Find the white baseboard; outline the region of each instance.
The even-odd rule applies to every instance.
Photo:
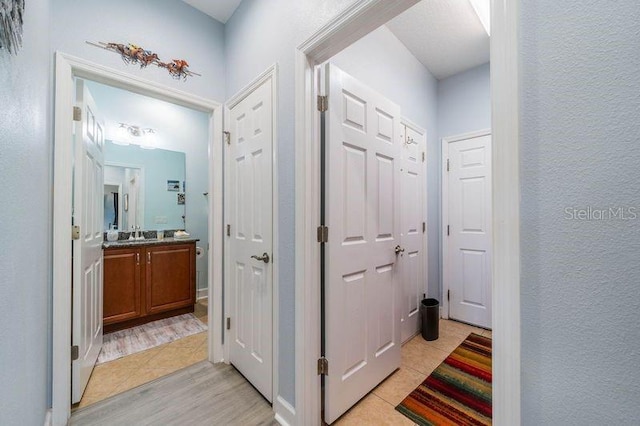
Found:
[[[295,419],[295,410],[291,404],[290,404],[279,395],[274,402],[273,407],[275,414],[275,419],[280,425],[285,426],[292,426],[296,424]]]
[[[197,289],[196,296],[196,300],[207,299],[208,297],[208,289],[206,288],[202,289]]]
[[[52,426],[52,409],[48,409],[46,413],[44,422],[44,426]]]

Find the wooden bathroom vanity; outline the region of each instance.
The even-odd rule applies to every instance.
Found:
[[[144,241],[121,241],[104,244],[104,303],[103,307],[104,331],[109,332],[127,328],[156,320],[194,311],[196,296],[196,240],[181,240],[168,238],[161,241],[156,240]]]

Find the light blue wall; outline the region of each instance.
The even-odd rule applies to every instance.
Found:
[[[279,352],[279,393],[288,403],[295,404],[294,357],[295,336],[294,239],[295,220],[294,179],[294,53],[297,46],[353,0],[244,0],[225,26],[225,41],[227,94],[231,97],[275,62],[279,64],[277,143],[279,168],[278,172],[279,212],[279,251],[280,261],[279,283],[280,287],[279,296],[280,315],[278,348]]]
[[[439,81],[438,86],[438,129],[440,138],[457,135],[469,132],[491,128],[490,64],[487,63]]]
[[[521,1],[521,162],[522,419],[524,425],[637,425],[640,420],[640,231],[640,220],[577,221],[565,219],[565,207],[600,208],[623,206],[640,208],[640,6],[636,0],[605,1],[542,0],[533,2]]]
[[[331,62],[401,106],[402,115],[427,131],[427,177],[428,189],[427,233],[429,237],[428,270],[429,274],[428,295],[432,297],[439,297],[440,270],[438,237],[440,229],[439,220],[439,176],[440,152],[437,94],[439,83],[431,74],[409,51],[386,26],[382,26],[331,58]]]
[[[51,221],[52,149],[50,141],[51,123],[50,115],[51,83],[48,30],[49,26],[49,0],[31,0],[26,3],[23,46],[18,56],[9,56],[5,50],[0,49],[0,179],[0,288],[0,425],[43,425],[48,404],[50,383],[51,307],[51,256],[52,232]]]
[[[108,0],[52,0],[52,49],[70,54],[172,87],[221,102],[225,100],[224,31],[224,25],[179,0]],[[203,76],[191,78],[186,81],[171,79],[166,70],[152,66],[142,69],[134,65],[126,65],[118,55],[87,44],[86,41],[101,42],[133,43],[158,53],[162,60],[184,59],[189,62],[191,70],[199,73]]]
[[[442,293],[442,259],[440,255],[442,238],[441,215],[441,196],[440,192],[442,167],[442,147],[441,142],[442,138],[491,128],[490,64],[487,63],[447,78],[438,81],[437,97],[438,133],[436,152],[438,157],[433,168],[438,187],[437,208],[437,232],[430,235],[437,236],[439,245],[436,252],[430,250],[430,257],[437,256],[437,269],[439,274],[436,282],[430,276],[430,292],[438,297],[442,304],[444,300]],[[439,284],[433,287],[434,282]]]
[[[185,229],[185,223],[182,217],[185,213],[185,205],[177,205],[177,194],[182,192],[182,184],[185,180],[185,153],[160,149],[143,149],[136,145],[121,146],[107,141],[105,148],[105,164],[133,165],[141,167],[144,171],[144,213],[142,229],[147,230]],[[167,191],[167,180],[175,180],[180,182],[180,192]],[[162,216],[167,218],[167,224],[156,224],[156,216]],[[131,229],[120,229],[125,232]]]

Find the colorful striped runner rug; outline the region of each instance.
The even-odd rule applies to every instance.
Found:
[[[492,342],[490,338],[471,333],[464,342],[457,347],[426,379],[423,383],[419,386],[396,407],[398,411],[420,425],[438,426],[445,425],[457,426],[468,425],[491,425],[492,421]]]

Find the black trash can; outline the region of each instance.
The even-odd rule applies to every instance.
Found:
[[[420,305],[422,324],[422,329],[421,333],[423,338],[428,341],[438,340],[439,334],[439,302],[437,299],[430,298],[421,300],[421,307]]]

